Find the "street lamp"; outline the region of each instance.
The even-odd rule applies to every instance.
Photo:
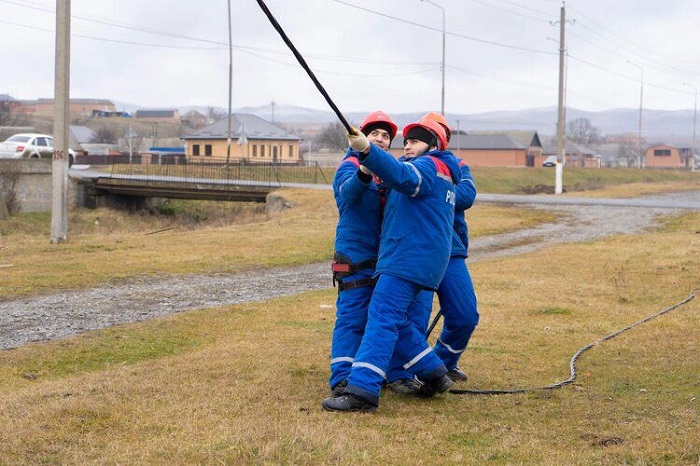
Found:
[[[442,11],[442,60],[441,64],[442,76],[441,99],[441,113],[445,115],[445,56],[445,9],[438,4],[430,0],[421,0],[422,2],[426,2],[438,8]]]
[[[691,171],[695,171],[695,158],[696,136],[696,131],[697,109],[697,88],[694,86],[687,83],[682,84],[693,89],[695,94],[694,106],[693,129],[692,146],[691,150],[692,154],[691,153],[690,167]]]
[[[639,112],[638,135],[638,168],[642,168],[641,140],[642,128],[642,120],[643,98],[644,76],[644,71],[642,66],[638,64],[628,60],[626,62],[640,69],[641,74],[640,87],[640,105]]]

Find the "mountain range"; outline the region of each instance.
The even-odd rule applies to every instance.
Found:
[[[556,135],[557,108],[553,106],[512,111],[499,111],[470,114],[459,114],[448,112],[446,116],[453,129],[457,128],[467,132],[489,130],[534,130],[544,136]],[[694,110],[666,110],[642,109],[642,137],[649,142],[688,142],[692,139]],[[568,107],[566,116],[568,122],[580,118],[587,119],[600,130],[601,135],[639,134],[639,109],[621,108],[593,112]],[[251,113],[265,119],[288,125],[311,123],[328,123],[338,121],[333,112],[275,104],[274,113],[271,105],[240,108],[234,111],[241,113]],[[419,112],[390,115],[400,127],[418,119],[429,110]],[[368,112],[349,112],[343,115],[352,124],[358,124]]]
[[[556,135],[557,107],[547,107],[508,111],[498,111],[469,114],[447,112],[447,118],[453,128],[465,131],[504,130],[534,130],[544,137]],[[670,110],[642,109],[642,137],[649,143],[663,142],[678,144],[690,144],[693,134],[694,110]],[[321,110],[276,103],[253,107],[240,107],[234,109],[234,113],[248,113],[285,126],[317,126],[339,121],[331,110]],[[569,122],[579,118],[588,119],[593,126],[597,127],[602,135],[639,134],[639,109],[619,108],[600,111],[590,111],[568,108],[566,117]],[[420,119],[429,109],[413,113],[403,113],[391,115],[399,127]],[[362,118],[373,109],[361,112],[344,112],[345,119],[352,124],[358,125]],[[181,115],[190,110],[196,110],[207,115],[209,107],[197,106],[177,107]],[[117,104],[130,107],[132,111],[140,107],[127,104]],[[217,107],[216,110],[225,113],[225,109]]]

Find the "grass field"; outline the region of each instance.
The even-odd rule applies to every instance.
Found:
[[[700,462],[700,357],[700,298],[591,349],[579,359],[577,383],[557,390],[498,396],[443,395],[430,400],[409,399],[386,393],[375,415],[325,413],[319,408],[327,389],[329,343],[334,320],[335,290],[329,289],[269,301],[189,312],[141,323],[120,326],[66,339],[0,352],[0,464],[447,464],[696,465]],[[700,213],[666,218],[663,228],[640,235],[608,238],[597,242],[556,246],[536,253],[470,264],[483,316],[461,366],[471,377],[463,388],[498,389],[542,386],[568,378],[570,357],[581,347],[686,298],[700,283]],[[263,266],[326,260],[331,254],[335,214],[327,193],[292,190],[283,193],[296,207],[274,215],[253,211],[211,214],[212,206],[202,206],[196,225],[192,219],[193,206],[172,206],[171,216],[127,217],[108,211],[76,212],[69,243],[48,245],[46,217],[27,216],[0,223],[0,249],[3,297],[35,294],[59,288],[80,288],[130,276],[201,272],[233,272]],[[527,210],[478,206],[468,217],[474,235],[517,228],[546,219]],[[279,244],[279,254],[264,245]]]

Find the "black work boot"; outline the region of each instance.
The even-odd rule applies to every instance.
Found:
[[[348,383],[347,379],[344,379],[339,382],[334,388],[333,386],[332,393],[333,397],[338,397],[342,395],[345,389],[346,386],[347,388]]]
[[[442,375],[442,376],[435,379],[423,380],[423,384],[420,388],[420,396],[428,398],[433,396],[436,393],[442,393],[448,390],[455,382],[446,374]]]
[[[396,393],[409,396],[420,396],[420,384],[415,381],[411,379],[400,379],[390,382],[385,386]]]
[[[454,369],[450,370],[447,374],[447,376],[451,378],[454,382],[463,382],[467,381],[468,377],[466,373],[460,370],[459,368],[455,367]]]
[[[352,394],[347,394],[340,396],[327,398],[321,403],[324,410],[329,411],[352,412],[372,412],[376,411],[377,406],[372,404],[357,396]]]

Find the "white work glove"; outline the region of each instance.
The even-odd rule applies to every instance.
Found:
[[[367,153],[370,147],[370,143],[364,134],[360,131],[353,127],[354,134],[349,133],[345,135],[349,142],[349,145],[352,149],[362,153]]]

